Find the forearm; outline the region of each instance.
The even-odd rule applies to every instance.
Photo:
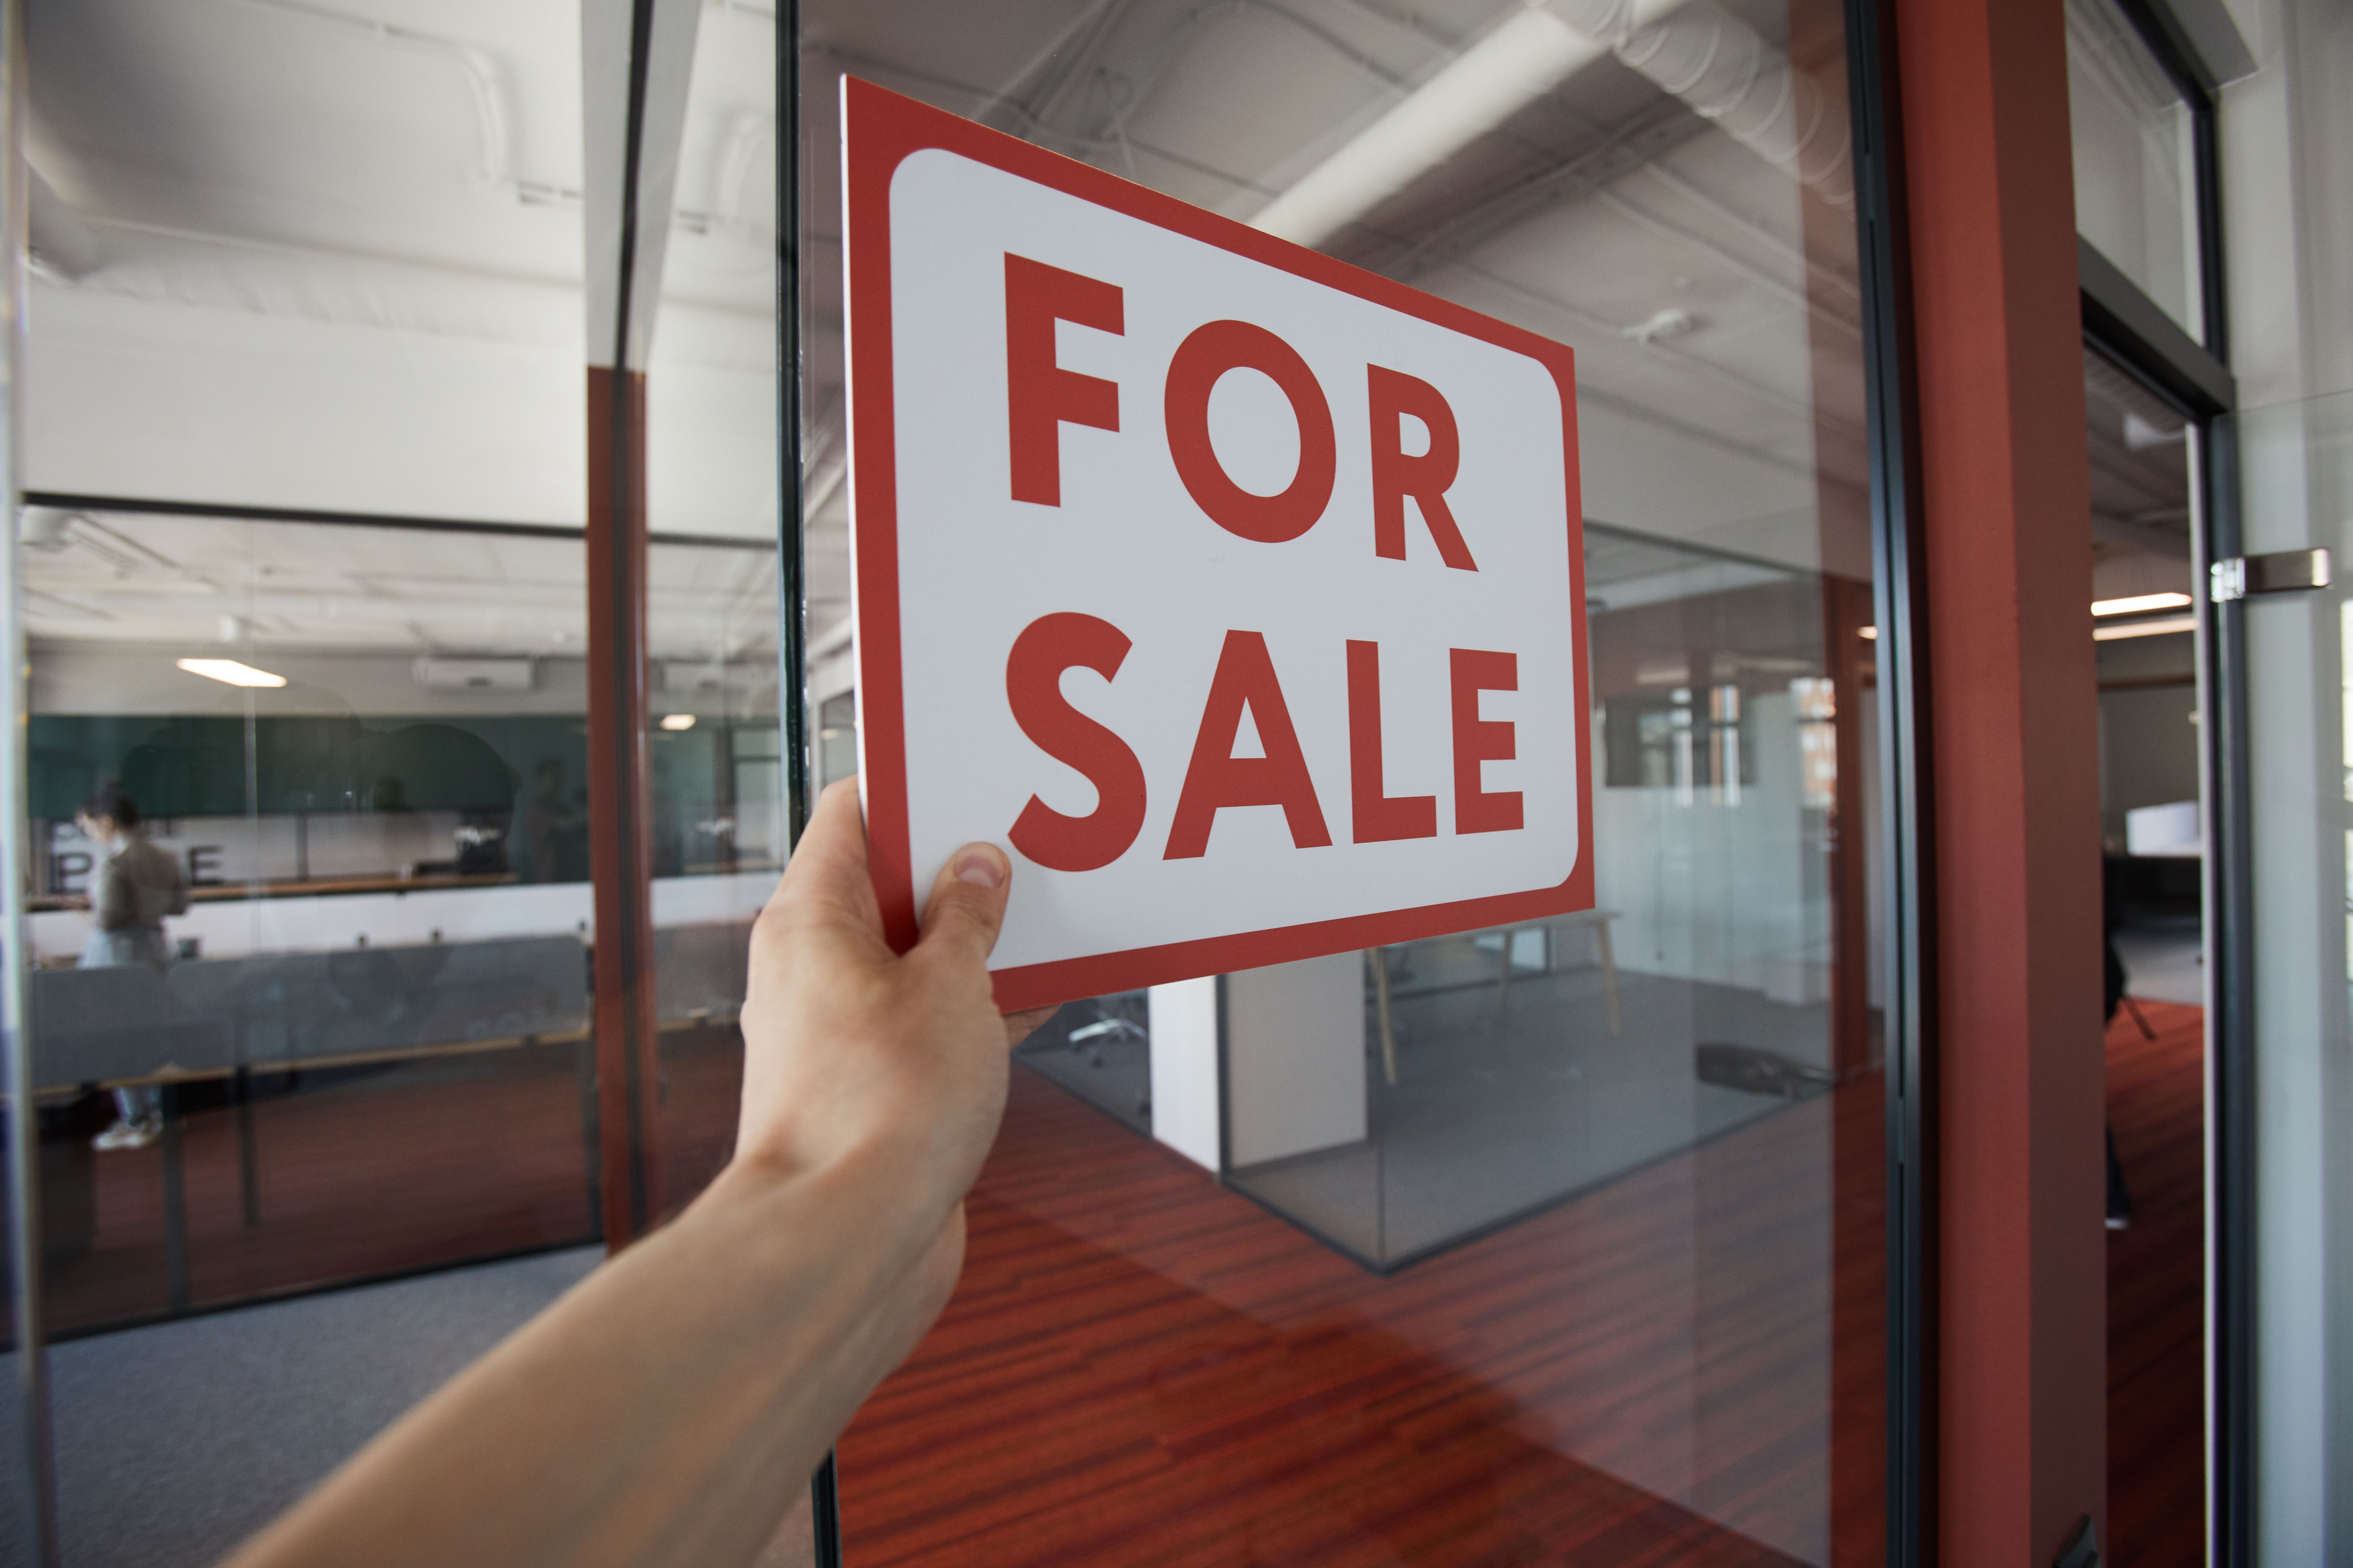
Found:
[[[821,1171],[784,1176],[739,1163],[677,1221],[607,1267],[382,1436],[236,1560],[236,1568],[328,1564],[638,1565],[749,1562],[861,1398],[907,1352],[946,1294],[961,1255],[960,1220],[934,1198],[905,1194],[883,1160],[871,1156]]]

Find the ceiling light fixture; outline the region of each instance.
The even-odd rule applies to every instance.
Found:
[[[2092,614],[2096,617],[2132,614],[2141,612],[2188,607],[2194,602],[2189,595],[2177,592],[2158,593],[2096,601],[2091,605]]]
[[[248,688],[282,688],[288,684],[287,678],[259,669],[233,659],[220,658],[180,658],[175,661],[176,668],[192,674],[235,686]]]
[[[693,713],[672,713],[662,717],[659,722],[662,729],[669,731],[684,731],[693,728],[697,721]]]
[[[1859,628],[1859,634],[1864,640],[1876,640],[1878,634],[1876,625],[1867,625]]]
[[[2194,631],[2197,623],[2194,616],[2182,616],[2153,620],[2096,626],[2092,633],[2095,641],[2116,640]]]

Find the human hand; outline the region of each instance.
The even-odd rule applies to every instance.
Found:
[[[854,784],[845,780],[824,792],[776,894],[754,928],[744,1011],[745,1065],[735,1159],[787,1172],[807,1171],[867,1152],[882,1157],[945,1217],[975,1177],[995,1135],[1005,1099],[1008,1049],[1051,1014],[1051,1008],[1001,1017],[995,1006],[986,964],[1002,923],[1012,868],[995,845],[971,844],[949,858],[926,904],[917,945],[902,957],[887,944],[869,872],[866,840]]]

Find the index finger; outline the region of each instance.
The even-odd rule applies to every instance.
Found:
[[[769,903],[767,911],[781,917],[856,926],[881,940],[881,917],[871,882],[866,837],[855,779],[844,779],[822,791],[809,821],[790,855],[784,875]]]

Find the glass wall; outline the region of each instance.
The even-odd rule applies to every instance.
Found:
[[[674,1209],[695,1194],[732,1152],[743,1047],[735,1019],[743,999],[750,923],[775,887],[786,851],[786,772],[779,715],[779,507],[781,460],[777,360],[776,25],[772,15],[746,5],[704,6],[687,93],[671,229],[647,379],[652,684],[656,976],[662,1065],[652,1156],[661,1169],[659,1208]]]
[[[29,491],[19,546],[31,648],[34,1025],[45,1133],[68,1168],[42,1194],[53,1248],[50,1329],[62,1334],[322,1284],[593,1237],[586,1018],[583,509],[581,149],[577,17],[558,5],[523,8],[458,31],[389,28],[311,6],[156,7],[122,3],[33,7],[31,165],[42,190],[24,417]],[[161,942],[128,931],[121,891],[135,881],[162,928]]]
[[[33,168],[41,188],[26,414],[30,498],[17,541],[30,643],[33,1007],[45,1146],[52,1331],[70,1334],[241,1300],[597,1237],[598,1142],[586,961],[595,937],[588,805],[581,64],[578,7],[547,2],[410,27],[306,5],[164,7],[111,1],[34,8]],[[648,387],[652,834],[661,1114],[646,1144],[668,1207],[691,1197],[732,1147],[745,932],[786,853],[779,700],[773,20],[720,6],[700,26]],[[125,853],[153,872],[162,942],[108,934]]]
[[[2079,233],[2177,322],[2194,341],[2205,338],[2198,239],[2192,112],[2116,0],[2069,0],[2066,11],[2074,185]]]
[[[1876,1561],[1883,1547],[1884,1199],[1872,583],[1859,281],[1839,8],[1807,2],[1693,5],[1634,31],[1613,5],[1090,5],[854,6],[802,5],[802,282],[813,682],[828,773],[849,731],[841,416],[838,79],[856,75],[1569,343],[1577,353],[1593,689],[1597,909],[1570,917],[1072,1004],[1020,1050],[1004,1131],[971,1199],[965,1279],[938,1329],[861,1415],[840,1446],[843,1534],[853,1562]],[[1335,178],[1400,104],[1467,91],[1493,112],[1352,184]],[[1556,68],[1520,70],[1536,33]]]

